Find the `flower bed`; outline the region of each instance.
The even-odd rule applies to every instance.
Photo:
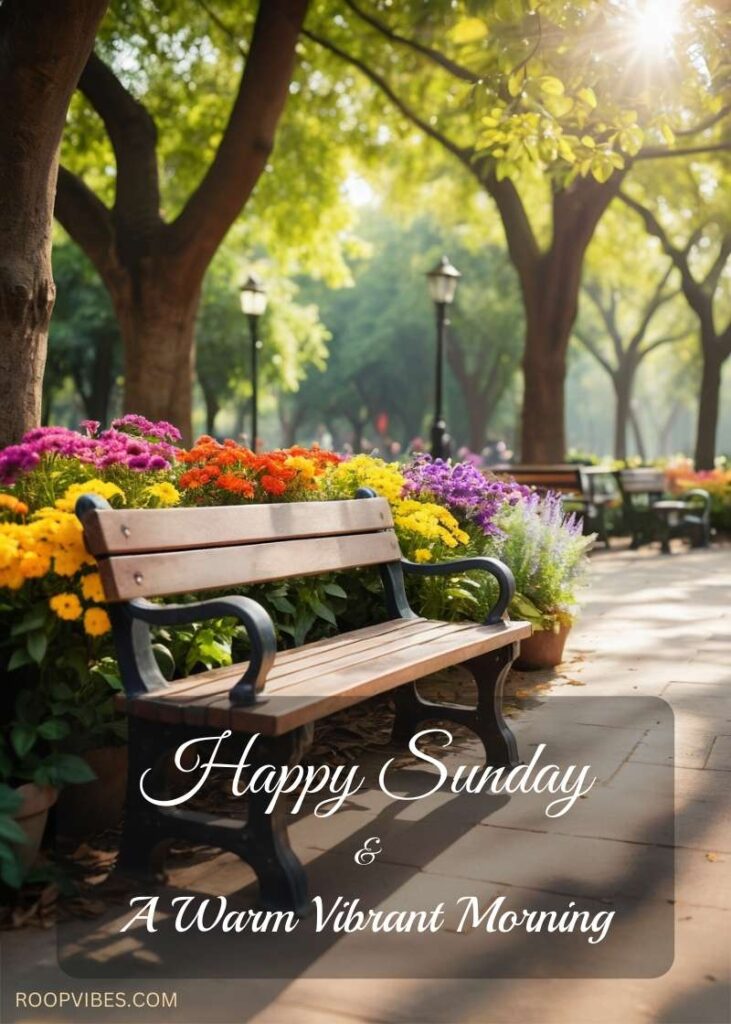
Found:
[[[219,442],[204,436],[188,451],[179,447],[180,435],[173,426],[127,415],[102,432],[98,423],[86,422],[79,433],[58,427],[34,430],[19,444],[0,453],[0,652],[5,719],[13,724],[0,750],[0,826],[13,808],[8,784],[27,780],[57,786],[90,778],[84,762],[77,756],[92,748],[124,741],[125,723],[113,714],[112,696],[121,687],[101,583],[73,510],[77,497],[86,491],[100,495],[114,506],[153,508],[350,498],[365,485],[389,500],[404,556],[420,562],[483,554],[504,559],[515,574],[518,592],[510,609],[516,617],[528,618],[540,629],[555,629],[570,620],[590,538],[582,537],[579,523],[563,515],[557,495],[543,498],[516,484],[488,477],[469,464],[452,465],[420,456],[401,466],[363,455],[344,460],[334,453],[297,447],[258,455],[232,441]],[[346,628],[362,627],[384,615],[377,573],[364,571],[243,588],[268,608],[283,644],[297,644]],[[167,679],[246,658],[246,633],[232,620],[219,620],[156,634],[155,653]],[[494,581],[485,574],[468,573],[456,578],[431,577],[408,580],[413,608],[429,617],[482,619],[496,596]],[[0,844],[0,871],[7,882],[17,883],[18,875]]]

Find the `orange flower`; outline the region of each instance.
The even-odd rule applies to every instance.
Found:
[[[286,484],[284,481],[267,474],[262,476],[260,481],[262,486],[269,494],[280,495],[286,490]]]
[[[222,474],[217,481],[217,486],[232,493],[236,493],[248,498],[253,498],[254,490],[252,483],[245,479],[230,473],[228,474]]]

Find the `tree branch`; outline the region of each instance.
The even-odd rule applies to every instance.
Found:
[[[674,343],[683,339],[688,336],[689,331],[687,330],[682,332],[678,332],[674,334],[663,336],[650,343],[638,352],[638,361],[642,359],[654,350],[664,345]]]
[[[156,155],[157,131],[154,121],[148,111],[122,84],[115,74],[96,54],[92,53],[81,76],[79,88],[102,119],[114,151],[117,168],[115,204],[115,217],[140,237],[148,236],[161,226],[158,166]]]
[[[438,65],[459,79],[475,84],[480,81],[480,76],[447,57],[440,52],[415,40],[403,36],[391,29],[373,15],[363,9],[352,0],[344,0],[345,4],[362,20],[392,42],[409,47]]]
[[[673,131],[675,135],[681,137],[685,137],[701,133],[713,126],[731,113],[731,104],[727,104],[717,112],[696,125],[686,129]]]
[[[663,249],[680,272],[683,291],[689,304],[699,316],[706,314],[707,298],[702,287],[695,279],[691,273],[688,259],[688,249],[690,245],[684,250],[678,249],[671,241],[667,233],[652,211],[625,192],[620,191],[617,196],[641,218],[648,233],[659,240]]]
[[[236,99],[215,156],[205,175],[170,228],[171,243],[185,252],[190,265],[196,272],[208,264],[223,238],[245,204],[265,167],[273,148],[276,129],[287,99],[296,53],[296,45],[307,10],[308,0],[267,0],[259,5],[249,50]]]
[[[344,50],[330,40],[315,33],[308,29],[302,29],[303,35],[356,68],[378,87],[404,117],[457,158],[473,173],[472,158],[475,151],[471,148],[463,148],[443,134],[422,118],[397,95],[385,79],[371,68],[362,60]]]
[[[59,170],[54,214],[67,232],[91,260],[106,283],[115,279],[120,269],[115,253],[113,224],[111,212],[103,202],[88,188],[80,178],[61,166]]]
[[[665,158],[681,156],[688,156],[704,154],[716,152],[723,152],[731,150],[731,140],[702,146],[693,146],[681,147],[673,149],[659,146],[647,147],[639,151],[633,159],[638,160]]]
[[[664,289],[670,274],[676,269],[672,260],[656,286],[652,296],[646,306],[638,326],[631,339],[628,347],[631,352],[637,352],[653,318],[659,309],[678,294],[678,290],[665,293]]]
[[[592,301],[599,312],[606,327],[614,348],[618,366],[622,361],[625,353],[622,344],[622,336],[617,323],[616,310],[616,303],[614,292],[610,290],[610,300],[609,307],[604,306],[603,297],[599,288],[595,282],[589,281],[584,285],[584,291]],[[580,338],[588,349],[589,343]]]
[[[702,283],[704,287],[711,296],[715,293],[721,274],[722,274],[731,251],[731,233],[726,233],[722,239],[718,254]]]
[[[603,355],[586,333],[576,326],[574,329],[574,335],[587,350],[600,364],[611,377],[614,377],[616,370]]]

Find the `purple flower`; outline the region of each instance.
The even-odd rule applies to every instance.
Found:
[[[99,422],[88,420],[81,424],[84,433],[70,430],[64,427],[41,427],[29,431],[19,444],[0,450],[0,484],[12,484],[20,476],[33,470],[43,456],[77,460],[101,469],[117,465],[140,471],[168,469],[175,462],[176,450],[171,441],[181,438],[179,432],[167,422],[153,423],[143,417],[124,417],[113,422],[128,429],[119,430],[114,427],[99,433]]]
[[[181,440],[181,433],[176,427],[166,421],[153,422],[138,414],[128,414],[120,418],[113,420],[111,426],[114,429],[125,432],[138,433],[149,438],[154,438],[171,443]]]
[[[486,535],[501,536],[501,531],[495,521],[500,511],[506,504],[513,505],[529,494],[528,489],[513,482],[487,476],[469,462],[453,464],[440,459],[434,460],[428,455],[417,455],[404,470],[405,477],[404,496],[422,496],[442,503],[461,519],[478,525]]]

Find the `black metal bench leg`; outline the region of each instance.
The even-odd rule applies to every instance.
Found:
[[[129,731],[128,757],[129,761],[126,802],[123,829],[116,869],[119,874],[148,882],[161,882],[165,880],[164,865],[165,851],[172,838],[163,827],[164,823],[157,809],[145,799],[140,790],[140,778],[149,769],[151,773],[145,779],[146,792],[157,792],[161,791],[164,767],[161,759],[168,750],[161,740],[163,735],[159,724],[130,716],[128,721]]]
[[[465,664],[475,678],[478,694],[475,731],[483,743],[488,763],[495,766],[515,767],[521,763],[515,738],[502,713],[503,689],[511,666],[519,652],[519,644],[514,643],[495,651],[475,658]]]
[[[286,801],[279,799],[271,813],[265,813],[271,799],[271,793],[249,793],[247,822],[242,835],[242,847],[240,854],[256,873],[260,888],[260,904],[264,909],[279,910],[293,910],[303,915],[310,910],[306,872],[290,846],[287,825],[290,815]],[[252,760],[252,770],[262,763],[278,766],[295,766],[312,743],[314,728],[309,724],[280,737],[270,738],[260,737],[255,745]]]
[[[472,674],[478,689],[478,701],[476,707],[447,703],[438,703],[424,700],[413,683],[403,685],[394,691],[395,716],[392,734],[393,742],[405,745],[425,722],[453,722],[465,726],[475,733],[483,743],[488,763],[492,765],[514,767],[521,763],[515,738],[502,714],[503,688],[511,665],[519,653],[519,644],[513,643],[498,650],[464,662],[463,666]]]

